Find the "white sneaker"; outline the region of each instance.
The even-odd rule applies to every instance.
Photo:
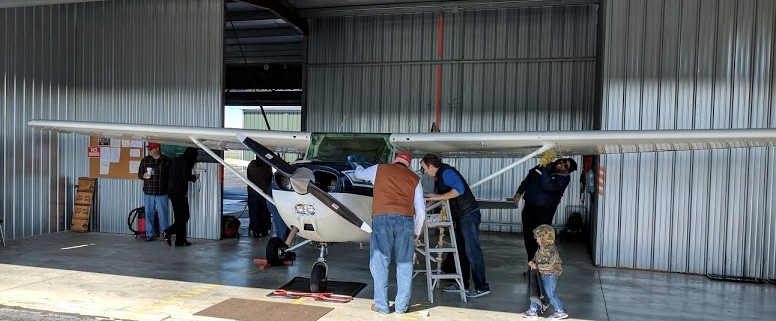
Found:
[[[552,314],[549,318],[553,320],[557,320],[566,319],[569,317],[567,313],[564,312],[566,311],[556,311],[556,312]]]
[[[492,292],[489,290],[470,290],[466,292],[466,296],[470,298],[478,298],[489,294]]]
[[[538,315],[536,311],[530,309],[522,313],[522,317],[528,319],[534,319],[538,318]]]

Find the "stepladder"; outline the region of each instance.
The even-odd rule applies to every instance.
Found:
[[[434,303],[434,290],[439,287],[440,280],[451,280],[456,282],[462,302],[467,302],[466,292],[461,271],[461,265],[456,237],[455,237],[453,221],[449,209],[449,201],[445,200],[433,204],[426,208],[426,218],[423,229],[423,235],[420,241],[416,246],[416,252],[418,260],[422,259],[421,268],[414,271],[413,277],[420,274],[425,274],[426,278],[428,299],[430,303]],[[445,259],[454,259],[455,273],[445,272],[442,267]]]

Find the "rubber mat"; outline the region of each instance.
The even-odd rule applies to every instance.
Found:
[[[334,294],[354,297],[367,285],[364,283],[354,282],[338,281],[328,280],[325,292],[329,292]],[[301,292],[310,292],[309,278],[300,277],[296,277],[289,282],[279,288],[283,290]]]
[[[276,320],[313,321],[319,320],[322,317],[334,309],[331,308],[301,304],[295,304],[231,298],[195,313],[194,315],[236,320],[251,321]]]

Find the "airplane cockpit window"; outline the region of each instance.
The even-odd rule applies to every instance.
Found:
[[[362,156],[365,161],[371,164],[384,163],[388,162],[392,151],[389,142],[390,134],[384,134],[339,133],[313,133],[310,146],[306,158],[313,161],[334,162],[344,162],[349,155],[358,154]]]
[[[314,184],[318,187],[325,191],[330,192],[334,191],[336,189],[337,181],[337,176],[332,173],[321,171],[314,171],[315,180]]]

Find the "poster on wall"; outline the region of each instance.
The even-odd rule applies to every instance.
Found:
[[[96,146],[90,146],[88,147],[87,148],[87,154],[89,158],[100,158],[101,155],[101,151],[100,147]]]

